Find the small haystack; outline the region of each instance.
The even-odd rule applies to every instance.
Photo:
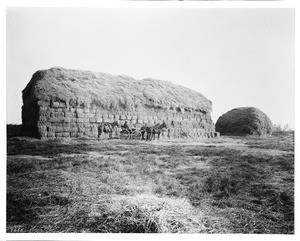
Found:
[[[272,123],[267,115],[257,108],[253,107],[239,107],[241,108],[236,108],[227,112],[220,117],[219,118],[216,123],[216,131],[223,135],[236,135],[240,136],[249,135],[255,135],[264,136],[272,134]]]

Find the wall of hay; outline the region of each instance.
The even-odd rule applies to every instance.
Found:
[[[101,122],[112,122],[117,120],[122,126],[126,120],[130,126],[138,129],[143,126],[148,125],[153,125],[165,121],[168,126],[169,131],[163,134],[162,137],[176,138],[185,137],[211,137],[214,132],[214,125],[209,114],[197,111],[186,111],[182,109],[169,109],[141,108],[133,110],[107,110],[95,105],[85,104],[85,103],[75,106],[68,103],[56,101],[31,101],[24,102],[22,111],[23,127],[27,135],[43,138],[52,138],[81,137],[85,136],[92,137],[98,137],[98,127]]]

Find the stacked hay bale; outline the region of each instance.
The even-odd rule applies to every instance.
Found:
[[[168,136],[172,138],[181,137],[182,133],[186,133],[191,137],[211,136],[214,131],[214,125],[210,115],[212,103],[201,94],[184,87],[175,85],[166,81],[150,79],[136,80],[128,76],[116,76],[104,73],[99,73],[58,68],[38,71],[34,74],[31,80],[23,91],[22,123],[25,134],[31,136],[42,138],[79,137],[85,136],[96,137],[98,133],[98,127],[100,123],[118,121],[122,126],[126,120],[131,127],[139,128],[145,125],[150,126],[165,121],[169,129]]]
[[[220,117],[219,118],[216,123],[216,131],[223,135],[236,135],[241,136],[250,135],[267,136],[272,134],[272,126],[273,126],[271,121],[267,115],[257,108],[253,107],[239,107],[241,108],[236,108],[227,112]]]

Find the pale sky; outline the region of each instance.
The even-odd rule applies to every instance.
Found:
[[[160,9],[141,9],[61,8],[7,8],[7,124],[21,124],[21,108],[22,104],[21,93],[35,71],[58,66],[66,68],[87,70],[117,74],[126,74],[138,79],[150,77],[165,80],[185,86],[201,93],[213,102],[212,118],[215,123],[219,116],[236,107],[254,106],[266,113],[275,124],[288,124],[293,128],[295,127],[294,34],[294,9],[172,9],[168,8]]]

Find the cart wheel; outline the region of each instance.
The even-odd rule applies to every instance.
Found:
[[[131,137],[133,140],[141,140],[142,136],[141,132],[136,130],[132,132]]]
[[[128,140],[130,138],[130,134],[128,130],[124,129],[120,132],[120,139],[123,140]]]

